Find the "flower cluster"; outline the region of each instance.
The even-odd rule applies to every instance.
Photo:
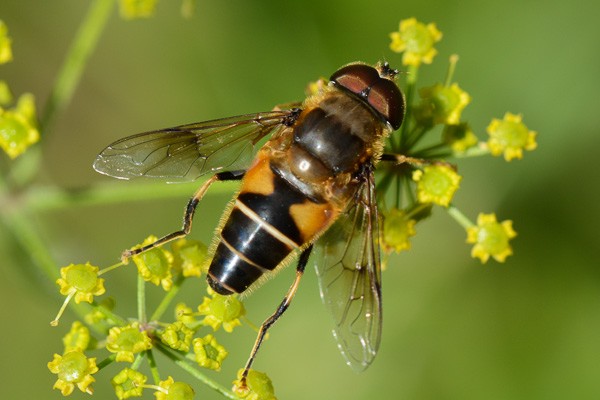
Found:
[[[456,55],[450,56],[448,72],[444,80],[417,90],[416,85],[420,66],[432,63],[437,51],[433,46],[442,39],[442,34],[433,23],[425,24],[411,18],[400,22],[399,30],[390,34],[392,51],[403,54],[402,63],[410,69],[407,76],[406,103],[407,114],[401,129],[389,138],[385,152],[403,156],[397,165],[381,167],[382,175],[378,180],[377,188],[384,218],[382,237],[382,245],[387,254],[410,249],[410,238],[416,234],[415,227],[418,222],[430,216],[432,206],[437,205],[446,209],[466,230],[467,242],[474,244],[472,256],[478,258],[484,263],[491,257],[502,263],[512,252],[509,240],[516,236],[511,221],[497,222],[495,214],[481,214],[475,224],[459,211],[452,201],[462,179],[453,163],[448,160],[481,155],[504,156],[506,161],[522,158],[524,150],[530,151],[536,148],[536,133],[530,130],[523,124],[521,116],[507,112],[502,120],[493,119],[487,128],[488,141],[479,141],[470,124],[462,119],[463,110],[471,101],[471,96],[452,80],[458,59]]]
[[[13,103],[13,96],[6,82],[0,80],[0,147],[12,160],[23,153],[32,145],[39,141],[40,137],[37,120],[34,95],[27,93],[20,96],[16,104],[11,108],[5,108]],[[11,40],[8,34],[8,29],[2,20],[0,20],[0,64],[6,63],[12,61],[12,55]]]
[[[158,380],[159,376],[153,353],[158,351],[177,362],[186,364],[188,368],[197,368],[196,374],[202,374],[201,368],[219,371],[228,354],[227,350],[220,344],[214,334],[205,332],[207,328],[216,333],[221,328],[228,333],[241,324],[240,320],[245,314],[244,304],[234,296],[221,296],[207,288],[208,295],[194,309],[182,303],[176,305],[174,320],[170,322],[161,321],[162,316],[185,279],[202,275],[207,253],[206,246],[198,241],[182,239],[172,243],[171,249],[155,248],[132,257],[138,273],[138,289],[139,313],[136,318],[124,318],[114,312],[115,302],[108,298],[96,303],[95,297],[103,295],[106,291],[104,286],[106,274],[117,268],[123,268],[127,264],[121,263],[102,269],[90,264],[72,264],[61,269],[61,276],[57,281],[65,301],[52,325],[56,326],[63,311],[70,301],[90,303],[92,308],[85,320],[86,324],[76,321],[63,339],[64,349],[62,355],[56,354],[48,366],[51,372],[58,375],[54,388],[59,389],[63,395],[70,395],[76,387],[87,393],[93,393],[94,375],[111,363],[127,363],[126,367],[122,369],[111,379],[117,398],[141,397],[144,390],[153,390],[157,399],[194,399],[194,391],[188,383],[175,381],[170,376],[164,380]],[[146,282],[161,286],[167,294],[149,319],[145,312],[145,296]],[[154,379],[154,386],[148,383],[148,377],[138,370],[143,359],[148,360]],[[106,357],[96,365],[96,358],[88,358],[86,351],[105,349]],[[138,247],[153,242],[157,237],[150,236]],[[94,328],[94,336],[88,326]]]

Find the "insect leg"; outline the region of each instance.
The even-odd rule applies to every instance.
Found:
[[[241,386],[245,386],[245,381],[252,364],[268,330],[288,308],[292,300],[295,295],[302,277],[313,247],[311,244],[300,255],[296,269],[296,276],[286,295],[274,313],[268,318],[262,324],[252,350],[241,377]]]
[[[423,165],[429,163],[426,160],[417,158],[410,157],[400,154],[396,154],[386,153],[381,156],[381,161],[394,162],[397,164],[402,164],[407,163],[413,165]]]
[[[431,160],[407,156],[400,154],[384,153],[381,157],[381,162],[392,162],[397,165],[404,164],[408,164],[414,167],[419,167],[427,165],[440,165],[447,166],[455,170],[456,170],[456,166],[452,164],[445,161],[437,160]]]
[[[148,245],[132,250],[129,249],[124,251],[121,256],[121,260],[124,262],[131,257],[161,245],[172,240],[186,236],[191,230],[193,217],[197,206],[199,202],[203,197],[209,188],[214,182],[221,181],[241,180],[246,172],[244,171],[229,171],[215,174],[200,187],[189,201],[185,209],[182,228],[178,231],[169,234]]]

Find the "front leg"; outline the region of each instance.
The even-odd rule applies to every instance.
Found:
[[[448,162],[440,160],[431,160],[419,158],[412,157],[400,154],[384,153],[381,157],[380,161],[385,162],[392,162],[398,165],[404,164],[408,164],[414,167],[420,167],[428,165],[441,165],[449,167],[456,171],[456,166]]]
[[[185,209],[183,220],[183,225],[181,229],[175,232],[173,232],[145,246],[138,248],[125,250],[122,254],[121,258],[122,262],[126,262],[129,258],[173,240],[186,236],[190,233],[193,219],[196,208],[199,202],[204,196],[212,184],[218,181],[224,181],[241,180],[243,177],[246,171],[234,171],[230,172],[223,172],[215,174],[200,187],[189,201]]]

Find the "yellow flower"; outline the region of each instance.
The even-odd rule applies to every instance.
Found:
[[[175,308],[175,316],[176,320],[184,323],[188,328],[193,329],[197,324],[196,318],[192,308],[188,306],[184,303],[178,303]]]
[[[182,271],[183,276],[188,277],[201,275],[202,269],[206,264],[207,246],[199,241],[186,239],[184,238],[173,242],[172,247],[174,258],[173,264],[176,269]]]
[[[132,258],[138,269],[139,273],[145,281],[148,281],[158,286],[160,284],[162,285],[163,289],[167,291],[171,288],[173,283],[172,278],[171,269],[173,265],[174,258],[172,253],[159,247],[156,247],[134,256]],[[153,243],[157,240],[156,236],[151,235],[143,241],[141,245],[135,246],[131,249],[135,249]]]
[[[53,361],[46,364],[51,372],[59,376],[53,387],[60,390],[63,396],[67,396],[71,394],[76,386],[83,392],[93,395],[93,389],[90,385],[96,380],[91,375],[97,372],[98,368],[95,362],[96,358],[87,358],[81,351],[70,351],[62,355],[54,354]]]
[[[12,61],[12,53],[11,44],[12,40],[8,35],[8,29],[5,23],[0,19],[0,64],[6,63]]]
[[[120,12],[122,18],[127,19],[147,18],[153,16],[156,6],[157,0],[119,0]]]
[[[413,175],[413,179],[417,184],[417,198],[420,203],[432,203],[447,207],[450,203],[456,191],[462,178],[450,167],[446,165],[439,165],[427,165],[421,170],[414,171]]]
[[[200,322],[206,326],[211,326],[215,332],[221,325],[226,332],[231,332],[237,326],[241,325],[239,318],[245,315],[245,309],[243,303],[233,295],[227,296],[220,295],[209,289],[209,293],[212,297],[204,297],[203,303],[198,306],[198,313],[206,317]]]
[[[68,334],[63,337],[63,342],[65,349],[65,353],[72,351],[78,351],[82,352],[87,349],[90,341],[90,333],[88,328],[79,321],[75,321],[72,325],[70,330]]]
[[[157,390],[154,394],[157,400],[192,400],[195,394],[193,388],[189,384],[182,382],[178,382],[174,381],[170,375],[167,380],[159,382],[159,388],[162,390]]]
[[[181,321],[178,321],[168,325],[164,330],[160,336],[162,341],[170,347],[176,350],[187,352],[189,351],[192,338],[195,332],[190,329]]]
[[[125,368],[112,378],[111,383],[114,387],[117,398],[121,400],[133,397],[141,397],[147,377],[141,373],[135,370],[129,368]]]
[[[0,81],[0,108],[9,104],[13,102],[13,96],[11,91],[8,85],[5,81],[1,80]]]
[[[81,300],[92,304],[93,297],[103,294],[106,291],[103,285],[104,279],[98,277],[99,268],[91,265],[89,262],[85,264],[72,264],[66,267],[61,268],[60,272],[61,276],[56,282],[60,287],[60,293],[68,296],[74,294],[75,302],[80,304]]]
[[[153,346],[151,340],[145,330],[140,330],[139,322],[134,322],[126,327],[114,327],[110,329],[109,334],[106,340],[106,348],[111,352],[116,354],[116,361],[134,362],[134,354],[150,349]]]
[[[193,346],[196,361],[200,366],[217,371],[220,371],[223,360],[227,357],[228,353],[224,347],[217,342],[216,338],[213,335],[209,334],[204,337],[194,339]]]
[[[250,369],[249,371],[244,385],[241,381],[241,375],[244,369],[240,369],[237,375],[238,379],[233,382],[234,386],[233,390],[236,395],[240,398],[248,400],[276,400],[273,384],[269,377],[264,373]]]
[[[418,67],[422,63],[430,64],[438,51],[433,47],[435,43],[441,40],[442,34],[433,22],[427,25],[417,21],[414,17],[400,21],[399,31],[390,33],[390,37],[392,41],[390,45],[391,50],[398,53],[403,52],[403,64]]]
[[[512,249],[510,246],[509,241],[517,235],[512,226],[512,221],[508,220],[498,223],[495,214],[486,214],[480,213],[477,220],[477,226],[467,228],[467,243],[471,243],[475,244],[471,253],[472,257],[480,259],[482,263],[486,263],[491,255],[497,262],[504,262],[506,258],[512,254]]]
[[[422,99],[419,105],[415,106],[415,117],[420,124],[427,126],[431,126],[438,124],[454,125],[459,124],[462,111],[470,102],[471,98],[468,93],[462,90],[456,82],[448,86],[438,84],[420,89],[419,93]]]
[[[531,151],[537,147],[536,138],[537,133],[528,129],[526,125],[522,123],[522,116],[507,112],[504,116],[503,120],[493,119],[487,128],[487,131],[490,136],[487,145],[492,155],[497,156],[503,154],[506,161],[510,161],[515,158],[521,159],[523,155],[523,150]]]
[[[461,153],[474,146],[478,143],[478,139],[471,129],[468,123],[464,122],[456,125],[445,125],[442,134],[443,141],[450,146],[453,151],[457,153]]]
[[[394,208],[388,211],[384,216],[382,248],[388,253],[394,251],[399,253],[403,250],[409,250],[411,246],[409,239],[416,234],[415,226],[416,220],[409,218],[404,211]]]
[[[0,147],[13,159],[23,153],[32,145],[39,141],[40,135],[37,128],[34,98],[32,94],[23,94],[19,99],[16,107],[9,110],[4,110],[0,107]]]

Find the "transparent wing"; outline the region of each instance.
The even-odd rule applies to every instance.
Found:
[[[103,174],[122,179],[130,179],[139,177],[164,178],[172,182],[193,181],[205,173],[246,169],[250,164],[258,142],[264,137],[286,126],[293,118],[297,110],[283,110],[245,115],[179,126],[171,128],[138,134],[121,139],[109,145],[98,155],[93,165],[95,170]]]
[[[356,197],[345,212],[317,242],[316,267],[320,285],[321,297],[332,313],[335,324],[333,331],[340,350],[350,366],[359,371],[368,367],[376,355],[380,343],[382,315],[378,217],[375,194],[373,171],[368,171],[365,175],[365,181],[357,191]]]

